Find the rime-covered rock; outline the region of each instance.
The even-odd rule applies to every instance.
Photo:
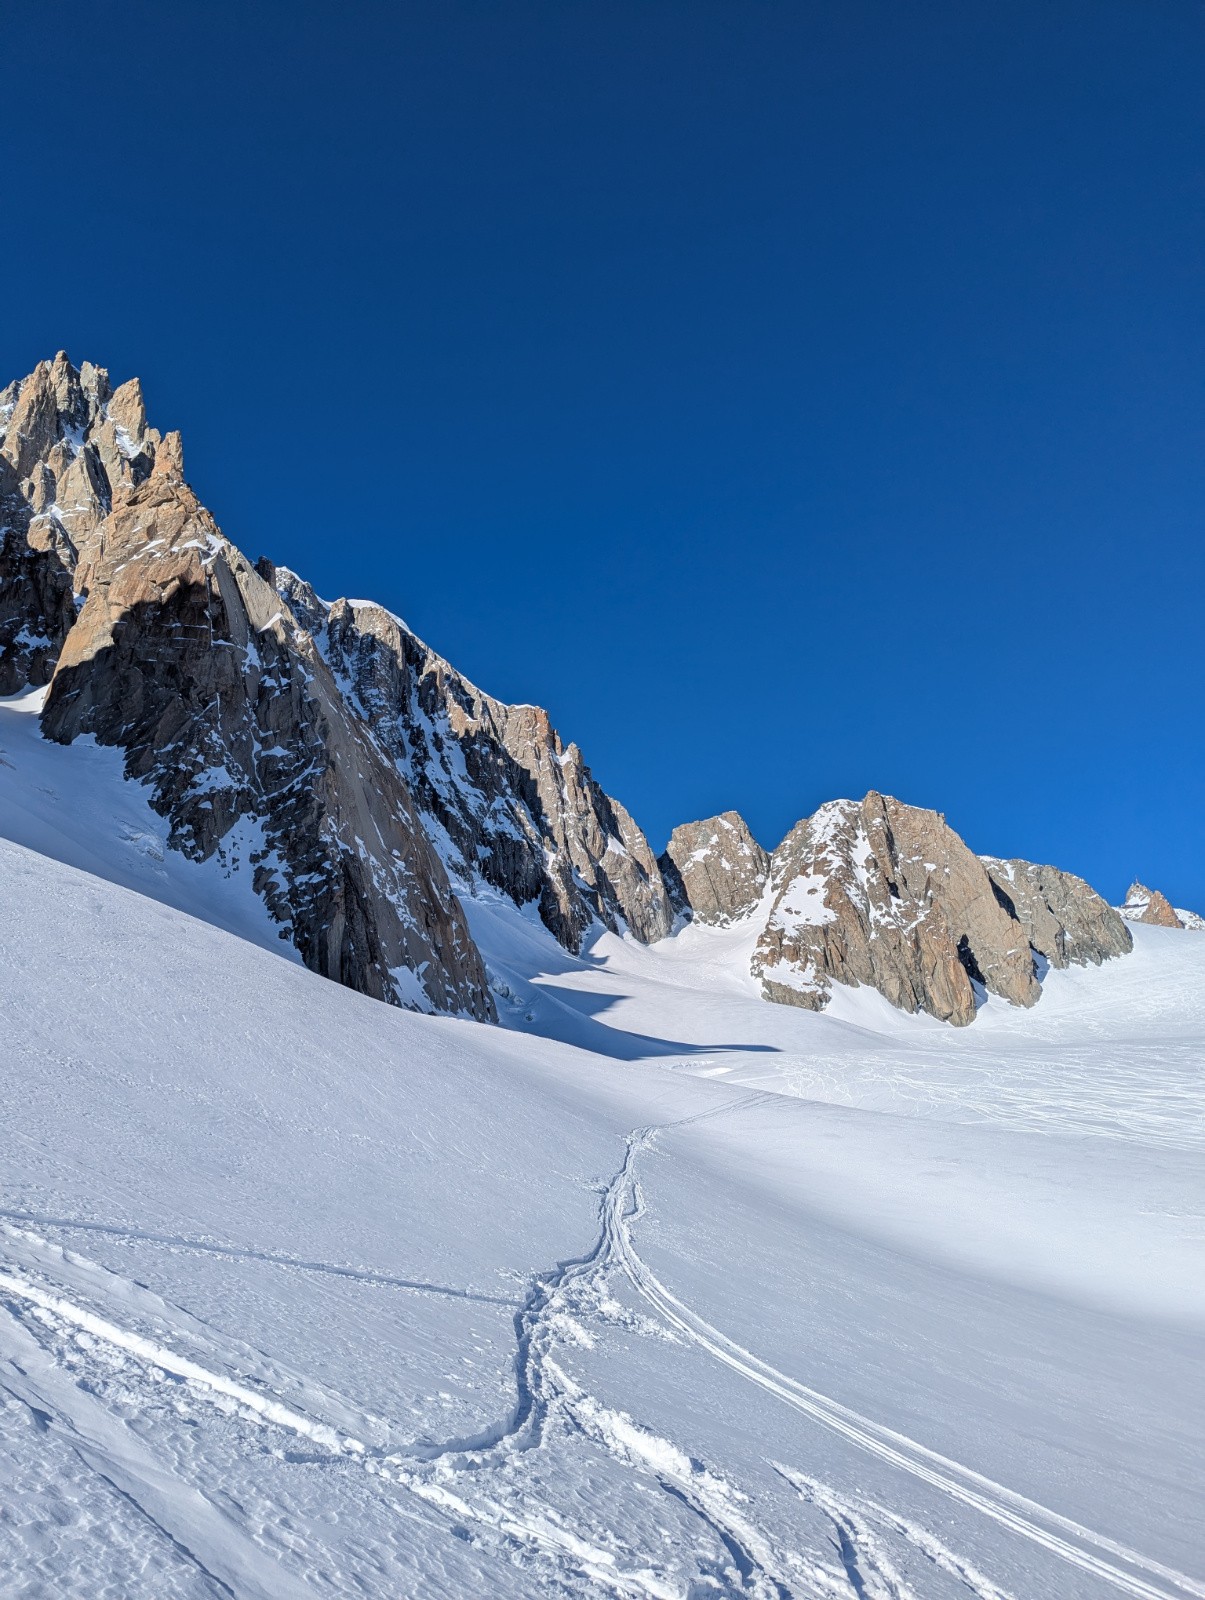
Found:
[[[833,801],[794,828],[772,857],[773,908],[753,954],[752,969],[768,999],[816,1010],[828,1003],[833,983],[874,986],[897,1007],[961,1025],[974,1020],[977,986],[1021,1006],[1033,1005],[1041,993],[1026,932],[1016,915],[1002,905],[985,867],[937,812],[912,807],[872,791],[861,802]]]
[[[663,856],[657,859],[676,911],[704,924],[725,924],[750,913],[760,902],[769,880],[770,858],[754,838],[739,812],[729,811],[712,818],[675,827]]]
[[[542,921],[564,946],[575,953],[593,920],[649,943],[667,934],[674,920],[668,894],[647,839],[623,807],[596,784],[576,744],[564,744],[541,707],[505,704],[482,692],[415,636],[402,620],[378,605],[342,600],[325,605],[295,573],[266,566],[284,599],[309,628],[347,698],[404,778],[454,881],[469,891],[484,882],[521,905],[535,903]]]
[[[982,857],[984,864],[1002,902],[1021,920],[1031,947],[1057,968],[1091,963],[1095,965],[1133,950],[1133,939],[1119,914],[1082,879],[1056,868],[1022,861]]]

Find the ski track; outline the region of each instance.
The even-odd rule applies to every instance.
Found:
[[[843,1500],[828,1486],[776,1462],[776,1471],[799,1492],[801,1498],[824,1512],[834,1524],[854,1560],[866,1594],[873,1595],[872,1581],[861,1575],[869,1570],[890,1600],[908,1600],[915,1593],[891,1567],[878,1540],[866,1523],[873,1522],[899,1535],[934,1566],[954,1577],[979,1600],[1013,1600],[1012,1596],[989,1579],[971,1563],[953,1552],[929,1531],[876,1502],[863,1499]]]
[[[128,1314],[125,1280],[31,1234],[9,1227],[0,1234],[23,1260],[0,1271],[0,1385],[23,1402],[118,1493],[131,1502],[220,1593],[260,1600],[312,1592],[291,1580],[272,1554],[223,1510],[156,1462],[142,1442],[94,1396],[83,1392],[26,1326],[27,1315],[53,1330],[78,1330],[135,1362],[171,1374],[197,1398],[307,1441],[317,1462],[341,1460],[407,1493],[455,1532],[470,1524],[482,1534],[540,1556],[563,1575],[625,1600],[679,1600],[682,1571],[660,1570],[606,1527],[608,1548],[566,1526],[556,1511],[511,1482],[510,1475],[555,1425],[565,1437],[601,1451],[627,1472],[642,1475],[695,1517],[717,1555],[709,1560],[695,1552],[696,1574],[712,1592],[756,1600],[794,1600],[797,1595],[875,1600],[921,1600],[892,1560],[889,1537],[981,1600],[1012,1600],[1012,1596],[922,1526],[871,1499],[849,1498],[788,1464],[771,1463],[781,1480],[830,1525],[833,1559],[801,1547],[785,1555],[752,1518],[745,1495],[675,1445],[586,1393],[553,1357],[566,1316],[596,1307],[607,1277],[620,1271],[665,1326],[747,1381],[882,1462],[928,1485],[1136,1600],[1205,1600],[1205,1585],[1062,1516],[801,1384],[729,1339],[677,1298],[637,1254],[631,1229],[645,1209],[635,1163],[663,1131],[744,1109],[772,1096],[761,1090],[728,1105],[629,1134],[623,1163],[601,1195],[599,1234],[590,1250],[537,1277],[515,1314],[515,1405],[507,1417],[466,1438],[419,1439],[388,1453],[103,1316],[34,1279],[71,1265],[93,1293],[112,1288]],[[164,1236],[165,1246],[236,1255],[235,1248]],[[360,1271],[280,1258],[276,1264],[370,1278]],[[471,1292],[395,1279],[396,1287],[476,1298]],[[170,1320],[176,1309],[143,1290],[137,1310],[153,1306]],[[431,1518],[392,1502],[399,1515],[431,1525]],[[338,1400],[306,1385],[323,1406]]]
[[[880,1424],[779,1372],[699,1317],[665,1287],[638,1254],[631,1240],[630,1225],[644,1209],[639,1184],[633,1176],[630,1187],[605,1219],[615,1253],[634,1288],[680,1333],[759,1387],[873,1455],[927,1483],[1091,1575],[1140,1600],[1178,1600],[1183,1595],[1205,1600],[1205,1585],[1089,1529]],[[665,1127],[643,1129],[629,1137],[629,1152],[648,1147]],[[1094,1553],[1103,1550],[1137,1571],[1132,1573]],[[1141,1576],[1141,1572],[1172,1586],[1167,1589]]]
[[[327,1262],[316,1262],[281,1253],[231,1245],[174,1234],[165,1234],[86,1219],[41,1215],[20,1209],[0,1207],[0,1217],[14,1223],[101,1234],[128,1242],[158,1244],[173,1252],[204,1254],[347,1279],[383,1287],[501,1306],[513,1305],[514,1301],[499,1295],[427,1281],[403,1278],[369,1269]]]
[[[15,1316],[0,1323],[0,1387],[27,1407],[41,1427],[59,1437],[108,1488],[137,1511],[175,1550],[179,1558],[199,1571],[215,1591],[238,1600],[297,1600],[313,1592],[294,1580],[248,1531],[194,1487],[173,1476],[122,1421],[114,1417],[102,1402],[78,1386]],[[24,1283],[12,1289],[13,1279],[3,1273],[2,1291],[41,1305]]]

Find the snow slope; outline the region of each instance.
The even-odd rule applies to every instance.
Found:
[[[111,845],[72,817],[71,852],[103,856],[103,877],[0,842],[0,1208],[0,1592],[25,1596],[569,1595],[710,1597],[1205,1596],[1205,1544],[1199,1511],[1205,1407],[1201,1168],[1189,1055],[1200,1061],[1202,972],[1177,948],[1144,936],[1121,988],[1098,987],[1099,972],[1061,974],[1035,1012],[982,1017],[983,1039],[901,1020],[852,993],[850,1016],[805,1017],[751,1001],[728,947],[683,939],[647,952],[604,940],[578,963],[521,919],[484,904],[474,910],[509,1021],[551,1037],[401,1013],[334,986],[246,940],[121,886]],[[1181,1086],[1132,1115],[1125,1099],[1146,1070]]]
[[[300,958],[251,886],[250,854],[263,851],[262,825],[246,818],[229,832],[217,854],[205,863],[195,863],[168,845],[168,824],[150,807],[146,785],[125,781],[123,752],[100,746],[90,734],[65,747],[42,738],[38,721],[47,690],[39,689],[0,699],[0,836],[212,922],[298,962]]]
[[[506,992],[497,997],[503,1022],[625,1060],[670,1061],[680,1070],[840,1104],[1043,1131],[1050,1127],[1177,1148],[1205,1148],[1205,1076],[1201,1064],[1205,1025],[1205,943],[1176,930],[1134,925],[1135,952],[1102,965],[1047,971],[1039,1004],[1027,1011],[990,996],[968,1029],[953,1029],[926,1016],[902,1014],[874,990],[835,985],[829,1006],[819,1015],[763,1002],[748,962],[765,914],[760,910],[724,929],[689,924],[673,937],[649,947],[600,931],[581,960],[570,956],[499,897],[467,906],[474,936]]]

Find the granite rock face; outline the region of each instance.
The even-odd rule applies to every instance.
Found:
[[[828,1003],[834,982],[873,986],[898,1008],[964,1026],[973,1020],[977,1007],[976,986],[1021,1006],[1032,1006],[1041,994],[1026,930],[1014,912],[1002,905],[985,867],[937,812],[915,808],[872,791],[861,802],[833,801],[794,828],[772,857],[773,909],[753,955],[752,969],[768,999],[819,1011]]]
[[[576,744],[564,744],[544,710],[486,696],[383,607],[357,601],[324,602],[288,569],[246,562],[185,483],[181,438],[151,429],[137,380],[113,388],[105,371],[85,363],[77,372],[63,353],[0,393],[0,695],[48,686],[41,719],[45,736],[66,743],[86,735],[123,751],[127,777],[145,784],[177,850],[242,871],[309,967],[373,996],[422,1009],[494,1017],[486,974],[458,896],[502,895],[537,914],[562,945],[575,954],[598,925],[651,942],[671,932],[676,915],[718,926],[770,909],[751,962],[766,998],[816,1010],[827,1004],[834,983],[871,985],[902,1009],[965,1024],[986,992],[1028,1007],[1040,994],[1033,952],[1055,965],[1107,959],[1130,948],[1129,929],[1082,881],[1047,867],[975,857],[941,817],[878,794],[822,806],[768,857],[735,811],[677,828],[659,862],[631,816],[596,783]],[[1136,885],[1124,917],[1184,926],[1164,898]]]
[[[47,684],[64,641],[75,620],[74,574],[81,556],[87,554],[112,506],[114,490],[133,487],[150,477],[162,439],[157,431],[147,427],[142,395],[136,379],[112,391],[106,370],[86,363],[77,371],[61,351],[52,362],[41,362],[28,377],[0,391],[0,696]]]
[[[983,862],[1002,902],[1020,919],[1031,947],[1056,968],[1100,963],[1132,951],[1133,939],[1120,915],[1082,879],[1053,867],[1021,861],[983,857]]]
[[[1185,928],[1185,922],[1162,893],[1151,889],[1136,881],[1129,888],[1122,914],[1127,920],[1154,926]]]
[[[310,631],[347,698],[405,781],[454,882],[470,893],[483,882],[520,905],[535,904],[542,921],[564,947],[576,953],[593,921],[651,943],[671,930],[673,913],[660,870],[644,835],[625,810],[596,784],[576,744],[564,744],[542,708],[504,703],[484,694],[415,636],[403,621],[379,606],[343,600],[325,606],[295,573],[267,567],[282,597]]]
[[[658,862],[676,912],[704,924],[723,925],[748,914],[760,903],[770,878],[770,858],[754,838],[740,814],[732,810],[709,819],[677,826]]]
[[[62,357],[19,385],[5,444],[25,483],[39,481],[39,449],[61,497],[32,512],[24,528],[31,557],[44,555],[30,534],[51,525],[56,574],[16,548],[16,570],[0,577],[6,617],[47,591],[55,604],[40,615],[39,650],[9,636],[0,653],[12,689],[50,680],[41,719],[44,736],[66,744],[85,734],[124,751],[126,776],[146,784],[151,805],[170,822],[170,845],[199,861],[217,854],[231,869],[245,870],[287,939],[312,969],[375,997],[421,1009],[494,1016],[483,966],[442,865],[426,837],[404,781],[351,714],[313,641],[183,483],[180,438],[148,431],[138,387],[126,384],[112,394],[98,369],[64,370]],[[66,507],[61,498],[83,459],[100,488]]]

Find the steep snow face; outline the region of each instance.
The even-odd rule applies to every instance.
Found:
[[[41,689],[0,701],[0,837],[192,915],[293,960],[301,959],[253,886],[255,865],[273,862],[260,824],[252,818],[232,827],[209,858],[198,860],[170,847],[168,822],[153,809],[146,786],[125,779],[123,754],[84,735],[68,748],[42,737],[39,719],[47,690]]]
[[[541,952],[529,989],[617,1037],[643,1007],[642,1062],[383,1007],[161,905],[7,844],[0,846],[0,1029],[0,1482],[0,1561],[20,1592],[146,1600],[326,1595],[895,1597],[899,1600],[1200,1597],[1204,1548],[1196,1498],[1204,1417],[1200,1153],[1118,1130],[1109,1138],[1062,1126],[1058,1065],[1046,1069],[1049,1117],[1040,1125],[838,1105],[819,1086],[809,1101],[697,1075],[722,1063],[756,1017],[811,1041],[836,1087],[860,1052],[911,1049],[913,1094],[970,1059],[978,1035],[900,1016],[873,992],[837,996],[866,1006],[857,1024],[764,1005],[729,956],[748,929],[695,927],[649,948],[606,934],[575,959],[501,895],[491,904],[499,949]],[[1001,1009],[996,1052],[1021,1066],[1062,1002],[1100,1065],[1122,1063],[1179,982],[1175,1024],[1200,1052],[1205,985],[1160,975],[1159,951],[1205,952],[1178,933],[1142,928],[1129,996],[1094,1012],[1091,992],[1113,973],[1090,967],[1052,974],[1048,1010]]]
[[[674,919],[662,875],[642,832],[621,805],[600,790],[575,744],[564,745],[542,708],[506,705],[484,694],[418,639],[397,617],[377,605],[342,600],[328,606],[296,575],[281,567],[274,576],[281,595],[312,634],[348,700],[404,776],[454,882],[468,894],[485,885],[502,891],[519,906],[533,904],[543,922],[567,949],[576,952],[592,924],[629,932],[645,943],[665,936]]]

